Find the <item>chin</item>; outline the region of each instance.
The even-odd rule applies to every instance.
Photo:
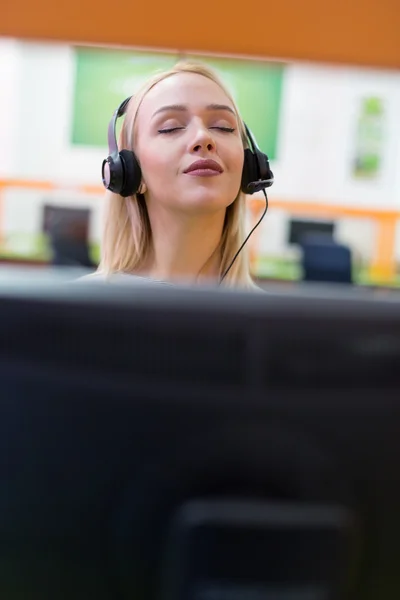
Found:
[[[194,210],[198,210],[201,212],[205,212],[225,209],[234,201],[236,196],[229,195],[226,193],[217,193],[216,190],[204,189],[200,190],[196,190],[196,193],[182,194],[182,198],[184,199],[184,204],[185,208],[190,208]]]

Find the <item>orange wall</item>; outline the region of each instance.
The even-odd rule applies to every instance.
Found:
[[[400,0],[267,0],[247,2],[236,0],[127,0],[118,3],[106,0],[3,0],[0,7],[0,35],[24,38],[127,45],[253,55],[291,59],[300,59],[395,68],[400,68]],[[113,6],[123,6],[118,10],[113,10]]]

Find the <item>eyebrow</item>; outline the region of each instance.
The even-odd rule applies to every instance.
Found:
[[[153,117],[160,113],[177,111],[180,112],[187,112],[188,110],[187,106],[180,104],[175,104],[171,105],[167,105],[160,108],[153,114]],[[236,116],[235,112],[230,106],[221,104],[217,104],[213,103],[206,106],[206,110],[211,111],[227,111],[231,113]]]

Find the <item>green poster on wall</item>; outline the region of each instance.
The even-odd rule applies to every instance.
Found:
[[[178,60],[178,54],[157,52],[131,51],[80,47],[75,49],[75,83],[73,105],[71,140],[74,145],[101,147],[107,147],[107,126],[113,112],[122,100],[133,93],[151,75],[172,67]],[[275,159],[276,155],[284,65],[275,63],[254,60],[211,57],[199,55],[191,55],[184,58],[210,65],[219,74],[232,93],[238,105],[240,113],[253,133],[261,149],[268,154],[270,159]]]
[[[154,73],[170,68],[176,63],[178,58],[176,54],[167,54],[109,49],[87,48],[75,48],[75,85],[73,103],[72,128],[72,144],[107,148],[107,129],[108,123],[114,111],[122,101],[140,87],[141,83]]]

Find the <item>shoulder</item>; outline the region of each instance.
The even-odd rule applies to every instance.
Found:
[[[166,285],[173,285],[167,282],[152,279],[132,274],[120,272],[108,274],[99,271],[97,272],[82,276],[75,282],[90,283],[108,283],[136,285],[157,285],[161,284]]]

